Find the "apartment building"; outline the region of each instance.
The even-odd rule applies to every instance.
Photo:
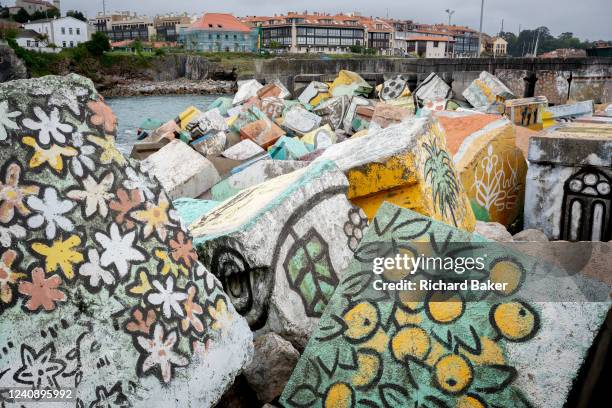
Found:
[[[179,32],[181,27],[186,27],[190,25],[191,21],[190,17],[186,14],[181,15],[176,15],[156,16],[154,19],[155,36],[157,41],[176,42],[179,40]]]
[[[179,31],[179,43],[183,45],[185,49],[210,52],[248,52],[255,51],[257,42],[257,30],[240,21],[233,14],[217,13],[205,13],[202,18],[187,28],[184,28]]]
[[[156,33],[153,19],[146,16],[139,16],[135,13],[126,11],[107,14],[99,13],[91,22],[98,32],[104,32],[108,37],[111,42],[118,42],[126,40],[134,40],[138,39],[142,41],[149,41]]]
[[[43,37],[49,45],[53,44],[60,48],[71,48],[89,40],[88,25],[87,23],[72,17],[64,17],[61,18],[37,20],[26,23],[22,26],[27,30],[33,30]]]

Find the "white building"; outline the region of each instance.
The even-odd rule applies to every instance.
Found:
[[[60,0],[49,1],[39,0],[15,0],[15,7],[10,7],[9,10],[10,14],[16,14],[20,9],[24,9],[30,15],[36,12],[43,12],[56,8],[59,12],[61,7]]]
[[[72,17],[62,17],[64,18],[37,20],[24,24],[24,28],[30,30],[34,30],[42,36],[46,38],[49,45],[54,44],[60,48],[71,48],[89,40],[88,24],[87,23]]]
[[[51,48],[45,38],[43,37],[37,32],[33,30],[20,30],[17,34],[15,38],[16,43],[22,48],[32,51],[38,52],[55,53],[61,50],[58,48]]]
[[[427,35],[418,35],[414,36],[409,36],[406,40],[408,54],[415,54],[420,57],[429,58],[441,58],[450,57],[453,52],[453,44],[455,40],[451,37],[443,37]]]

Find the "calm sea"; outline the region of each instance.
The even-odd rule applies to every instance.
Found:
[[[207,109],[205,108],[220,95],[165,95],[163,96],[144,96],[112,98],[107,98],[106,102],[111,108],[117,117],[118,121],[117,148],[121,151],[126,154],[130,153],[132,146],[136,141],[136,130],[143,121],[148,118],[157,119],[165,122],[176,117],[180,113],[190,106],[195,106],[201,110]]]

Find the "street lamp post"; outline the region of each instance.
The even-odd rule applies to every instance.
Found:
[[[450,27],[451,23],[451,18],[452,16],[455,12],[455,10],[446,9],[445,11],[448,15],[448,24]]]
[[[484,0],[482,0],[481,3],[480,22],[479,30],[478,49],[478,57],[482,56],[481,55],[482,45],[482,32],[483,20],[484,4]]]

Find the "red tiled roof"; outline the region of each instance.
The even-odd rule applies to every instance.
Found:
[[[202,16],[202,18],[190,26],[190,28],[195,29],[217,31],[229,31],[250,32],[250,28],[231,14],[219,13],[207,13]]]
[[[431,41],[450,42],[455,42],[454,38],[448,37],[443,37],[429,36],[423,35],[421,36],[411,36],[406,38],[407,41]]]

